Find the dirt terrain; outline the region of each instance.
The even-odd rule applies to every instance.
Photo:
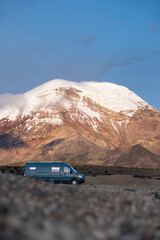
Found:
[[[75,239],[80,240],[99,240],[106,239],[115,240],[119,239],[123,240],[160,239],[160,181],[157,174],[157,179],[144,178],[121,174],[109,175],[86,176],[86,184],[75,186],[49,183],[41,180],[37,180],[33,178],[29,178],[14,174],[4,174],[0,173],[0,224],[1,240],[27,240],[31,239],[38,240],[71,240]]]

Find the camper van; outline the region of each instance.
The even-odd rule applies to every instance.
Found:
[[[32,163],[26,163],[24,172],[24,176],[30,177],[41,178],[48,181],[52,181],[55,183],[65,183],[76,184],[80,184],[85,182],[85,177],[81,174],[76,171],[73,167],[68,164],[61,162],[34,162]]]

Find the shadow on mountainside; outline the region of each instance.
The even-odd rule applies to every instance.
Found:
[[[10,134],[3,134],[1,135],[0,136],[0,149],[7,149],[16,148],[20,148],[24,146],[24,141],[19,137],[14,136]]]
[[[59,144],[65,140],[65,138],[60,138],[62,139],[59,139],[52,141],[47,144],[42,146],[42,149],[46,149],[46,148],[55,146]]]

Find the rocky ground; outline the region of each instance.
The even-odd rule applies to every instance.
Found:
[[[152,179],[146,179],[134,178],[131,176],[118,175],[106,176],[86,176],[86,184],[74,186],[49,183],[41,180],[37,180],[12,174],[0,174],[0,240],[24,240],[28,239],[41,240],[71,240],[75,239],[80,240],[108,239],[113,240],[137,240],[144,239],[153,240],[151,239],[160,240],[160,180]]]

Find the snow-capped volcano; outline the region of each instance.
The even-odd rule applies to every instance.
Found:
[[[12,95],[6,94],[0,95],[0,119],[6,117],[10,120],[15,120],[19,116],[23,117],[29,115],[39,107],[42,111],[46,111],[46,107],[53,106],[61,105],[67,109],[74,105],[80,110],[91,115],[96,116],[93,111],[90,110],[83,101],[84,98],[90,98],[93,102],[113,111],[118,112],[130,112],[130,114],[134,113],[139,107],[148,107],[149,105],[143,100],[141,98],[125,87],[117,85],[112,83],[104,82],[74,82],[56,79],[48,82],[37,87],[32,90],[20,95]],[[68,90],[73,88],[79,99],[67,99],[62,93],[63,89]]]
[[[118,157],[119,153],[125,151],[135,144],[139,144],[153,152],[160,155],[160,112],[151,106],[134,93],[125,87],[106,82],[74,82],[56,79],[48,82],[25,93],[17,95],[7,94],[0,95],[0,164],[6,163],[10,163],[34,160],[44,160],[53,161],[62,159],[64,161],[82,161],[99,164],[103,163],[113,165],[115,160],[115,156]],[[152,166],[157,167],[159,163],[155,162]]]

